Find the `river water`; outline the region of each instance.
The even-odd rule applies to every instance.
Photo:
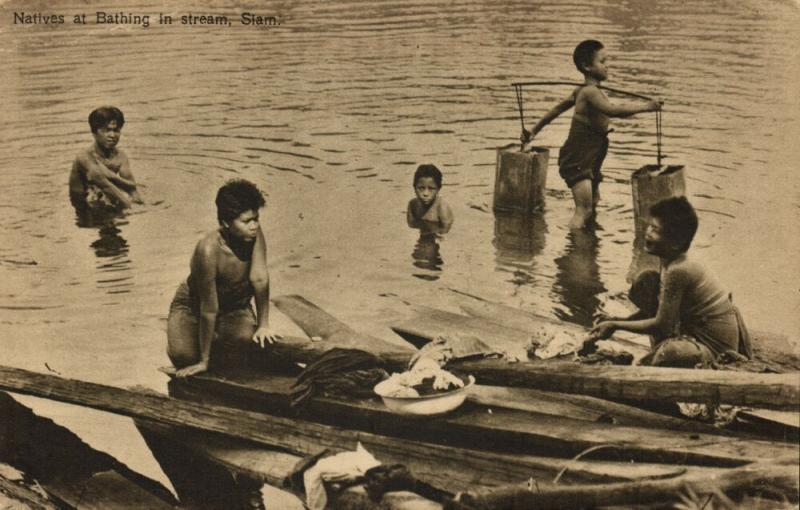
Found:
[[[566,137],[570,113],[557,120],[539,135],[540,144],[551,149],[545,214],[527,221],[496,219],[491,212],[496,149],[518,139],[520,127],[512,81],[581,79],[570,60],[575,44],[586,37],[603,40],[610,58],[610,86],[664,98],[664,150],[670,164],[686,165],[688,194],[699,211],[701,224],[693,250],[730,287],[750,326],[796,335],[799,330],[798,211],[800,200],[794,144],[799,139],[800,9],[791,1],[630,1],[444,2],[212,2],[201,10],[179,2],[141,0],[124,7],[89,2],[0,2],[0,95],[3,99],[0,153],[0,342],[0,363],[115,385],[141,385],[163,391],[166,379],[155,369],[165,364],[165,319],[174,288],[187,274],[189,257],[200,235],[215,226],[214,193],[227,178],[251,179],[269,194],[262,224],[267,237],[273,295],[300,293],[351,325],[390,340],[388,322],[409,312],[404,301],[457,310],[451,288],[584,325],[625,291],[633,254],[632,171],[655,162],[655,117],[648,114],[614,122],[596,234],[570,234],[565,227],[572,210],[571,195],[556,171],[557,148]],[[100,227],[79,223],[67,198],[66,180],[73,156],[93,141],[85,118],[94,107],[105,104],[118,105],[127,116],[120,147],[127,151],[147,204]],[[430,162],[444,170],[443,194],[457,217],[453,231],[436,244],[424,243],[404,224],[415,166]],[[136,468],[154,469],[133,441],[120,446],[119,434],[132,435],[126,421],[36,402]],[[572,89],[558,86],[524,90],[527,127]],[[94,12],[151,15],[151,25],[95,25]],[[228,15],[233,26],[186,26],[176,22],[182,14]],[[14,12],[65,14],[64,25],[14,24]],[[279,27],[247,27],[238,22],[242,11],[279,17]],[[297,332],[276,310],[272,322],[280,332]],[[173,15],[174,25],[155,25],[158,12]],[[86,26],[71,23],[77,13],[88,13]]]

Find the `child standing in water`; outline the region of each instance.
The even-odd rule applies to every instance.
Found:
[[[577,45],[573,54],[574,64],[584,76],[584,84],[577,88],[565,99],[545,114],[531,130],[523,133],[524,150],[529,149],[535,136],[548,124],[571,107],[575,107],[568,137],[559,153],[559,172],[572,192],[576,210],[568,226],[573,229],[584,228],[593,216],[599,199],[599,184],[602,179],[601,167],[607,152],[610,117],[624,118],[639,113],[660,110],[661,104],[657,101],[650,101],[642,105],[619,105],[611,103],[598,86],[608,78],[607,56],[601,42],[594,40],[586,40]]]
[[[226,345],[247,344],[252,340],[261,345],[274,342],[278,337],[268,327],[269,291],[266,242],[259,223],[259,210],[266,204],[263,196],[255,185],[245,180],[231,180],[219,189],[216,199],[219,228],[209,232],[198,242],[190,263],[190,275],[178,288],[170,307],[167,330],[168,342],[168,355],[177,370],[176,376],[183,377],[207,371],[212,353],[224,353]],[[256,313],[252,310],[251,301],[255,297]]]
[[[117,108],[108,106],[95,109],[89,116],[89,123],[94,139],[94,144],[89,148],[79,153],[72,166],[69,181],[70,200],[78,210],[117,210],[130,207],[132,203],[142,203],[127,155],[117,147],[121,134],[121,130],[125,122],[123,113]]]
[[[452,211],[439,194],[442,186],[442,173],[437,167],[431,164],[423,164],[418,167],[414,175],[413,184],[416,197],[408,202],[407,213],[407,222],[410,227],[420,229],[423,233],[442,234],[449,232],[452,226],[454,219]]]

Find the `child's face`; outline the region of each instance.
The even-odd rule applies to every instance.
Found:
[[[111,120],[106,126],[99,128],[93,134],[96,141],[97,145],[104,149],[109,150],[113,149],[118,144],[121,134],[121,127],[119,127],[116,120]]]
[[[599,81],[607,80],[608,76],[608,68],[606,62],[606,54],[604,49],[599,49],[594,55],[592,63],[586,67],[587,73],[588,74]]]
[[[414,187],[417,198],[426,205],[432,203],[435,199],[439,190],[438,186],[432,177],[422,177],[417,180]]]
[[[243,212],[236,218],[229,222],[225,222],[224,225],[232,237],[240,241],[249,242],[254,242],[257,236],[259,227],[259,212],[256,210],[249,210]]]
[[[670,256],[676,249],[675,245],[669,238],[664,235],[663,226],[660,220],[656,218],[651,218],[645,233],[645,239],[644,248],[647,253],[657,256]]]

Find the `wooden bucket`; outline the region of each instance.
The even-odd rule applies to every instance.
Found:
[[[685,173],[684,166],[680,165],[659,166],[655,165],[645,165],[634,173],[631,180],[635,229],[635,246],[639,247],[643,245],[644,237],[649,219],[649,211],[651,206],[660,201],[672,197],[685,196],[686,192]]]
[[[496,178],[493,205],[494,211],[531,213],[543,209],[547,170],[549,158],[549,149],[540,147],[534,147],[531,152],[521,152],[516,150],[517,144],[510,147],[498,148],[497,153]]]

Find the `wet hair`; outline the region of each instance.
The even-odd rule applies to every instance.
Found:
[[[232,221],[244,212],[252,210],[257,211],[265,205],[265,200],[261,191],[252,183],[243,179],[233,179],[228,181],[218,190],[215,201],[217,208],[217,215],[219,223]]]
[[[418,180],[425,177],[429,177],[433,178],[438,188],[442,188],[442,181],[443,179],[441,171],[433,164],[423,164],[418,166],[417,170],[415,172],[413,182],[413,186],[416,187]]]
[[[585,67],[591,65],[597,52],[604,48],[603,44],[596,40],[585,40],[577,45],[573,53],[573,61],[576,67],[581,73],[585,73]]]
[[[96,109],[91,112],[88,118],[89,124],[92,132],[96,133],[98,129],[102,128],[108,125],[112,120],[116,120],[118,128],[122,128],[125,122],[123,112],[114,106],[104,106]]]
[[[652,218],[658,219],[662,227],[662,234],[670,241],[676,244],[682,252],[687,252],[696,233],[699,224],[697,215],[692,205],[684,196],[679,197],[674,197],[663,200],[653,205],[650,209],[650,214]]]

